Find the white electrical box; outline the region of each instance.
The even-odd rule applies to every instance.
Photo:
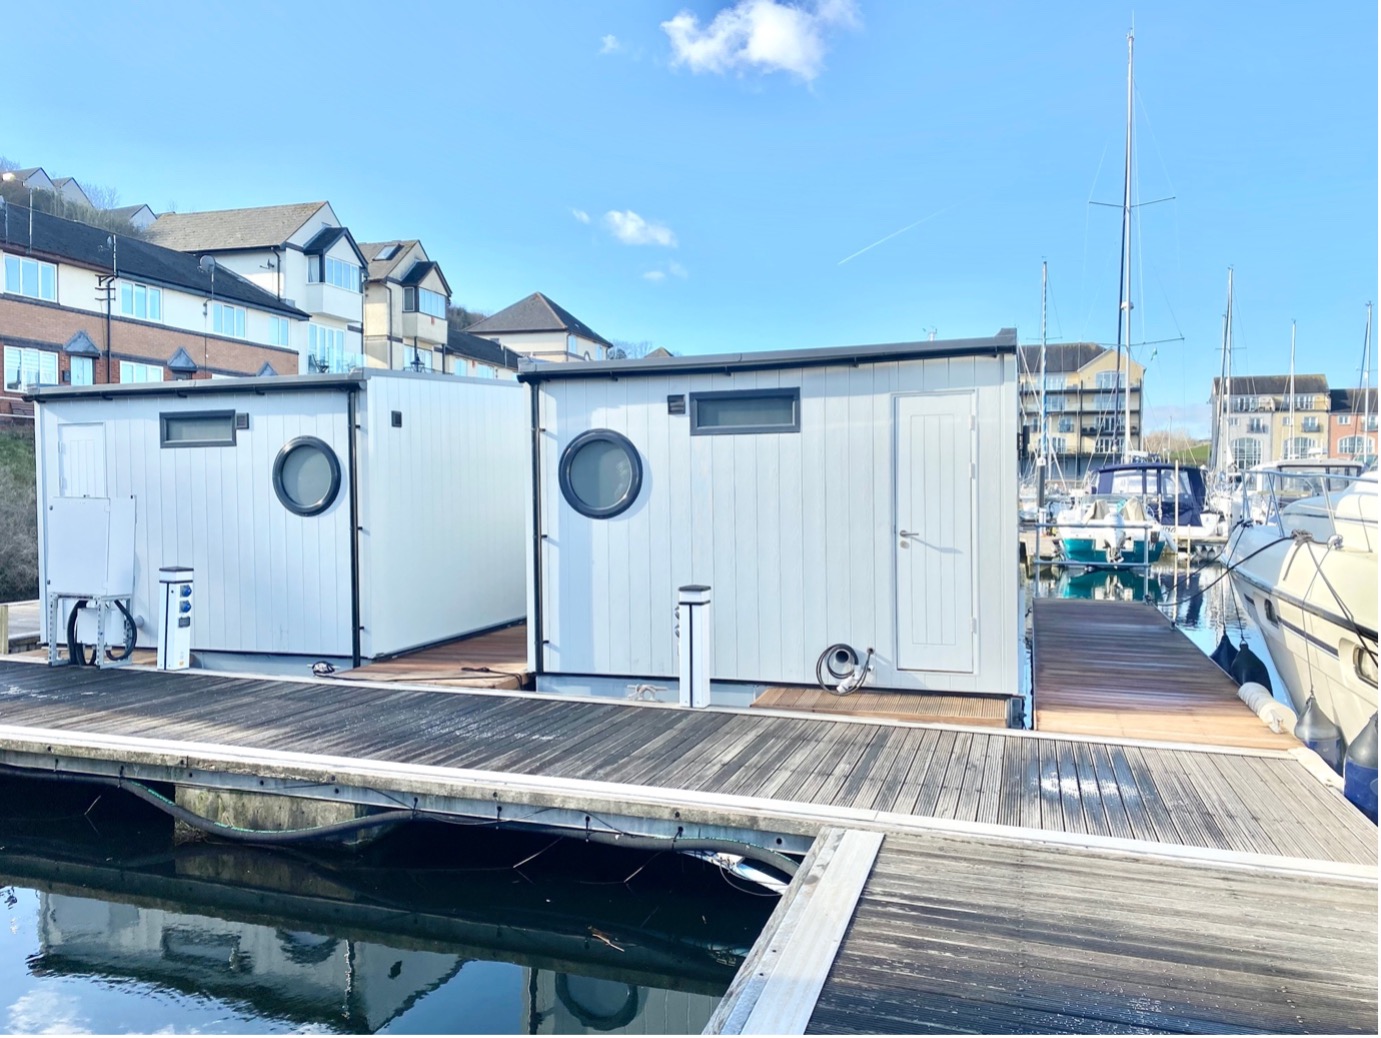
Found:
[[[193,571],[190,567],[168,566],[159,569],[160,604],[159,609],[159,634],[156,665],[159,670],[180,670],[189,668],[192,624],[194,614]]]
[[[55,498],[49,502],[46,535],[46,580],[48,594],[93,598],[132,596],[134,588],[135,530],[135,498]]]

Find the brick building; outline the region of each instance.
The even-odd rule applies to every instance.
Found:
[[[3,353],[3,381],[0,385],[0,421],[33,414],[22,398],[33,386],[47,384],[95,384],[299,372],[297,349],[274,343],[291,341],[288,332],[309,315],[219,264],[95,227],[9,204],[0,213],[0,349]]]

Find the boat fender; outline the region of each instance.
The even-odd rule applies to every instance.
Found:
[[[1371,821],[1377,822],[1378,734],[1378,714],[1374,714],[1348,748],[1344,763],[1344,796],[1366,814]]]
[[[1269,691],[1273,688],[1265,663],[1244,643],[1238,651],[1228,672],[1238,684],[1256,683],[1265,686]]]
[[[1291,731],[1299,720],[1294,711],[1284,704],[1277,701],[1266,687],[1254,682],[1249,682],[1239,687],[1238,696],[1276,734]]]
[[[1342,732],[1317,703],[1315,697],[1311,694],[1293,732],[1297,739],[1324,760],[1334,772],[1341,773],[1343,764],[1342,751]]]
[[[1238,650],[1224,631],[1217,646],[1211,654],[1210,658],[1226,673],[1231,674],[1231,668],[1238,654]]]

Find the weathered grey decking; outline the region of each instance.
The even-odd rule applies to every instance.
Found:
[[[617,702],[599,703],[507,695],[238,678],[214,675],[54,668],[0,661],[0,748],[14,752],[36,744],[22,729],[58,730],[76,735],[111,735],[398,764],[572,780],[712,796],[727,805],[735,797],[780,803],[965,821],[1213,849],[1374,864],[1377,859],[1376,828],[1286,754],[1220,753],[1093,741],[727,711],[694,711]]]
[[[809,1021],[807,1033],[1275,1032],[1377,1034],[1377,890],[1375,881],[1272,873],[972,838],[887,835]]]

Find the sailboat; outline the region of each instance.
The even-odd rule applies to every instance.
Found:
[[[1156,513],[1156,507],[1147,499],[1143,475],[1134,491],[1118,492],[1110,486],[1108,493],[1092,493],[1057,515],[1057,534],[1067,561],[1096,567],[1144,566],[1158,561],[1168,540]],[[1121,428],[1121,461],[1124,466],[1135,465],[1130,448],[1130,389],[1131,281],[1131,193],[1133,161],[1134,31],[1127,32],[1127,108],[1123,198],[1122,203],[1122,241],[1119,301],[1117,391],[1122,405]],[[1160,497],[1157,483],[1156,505]]]

